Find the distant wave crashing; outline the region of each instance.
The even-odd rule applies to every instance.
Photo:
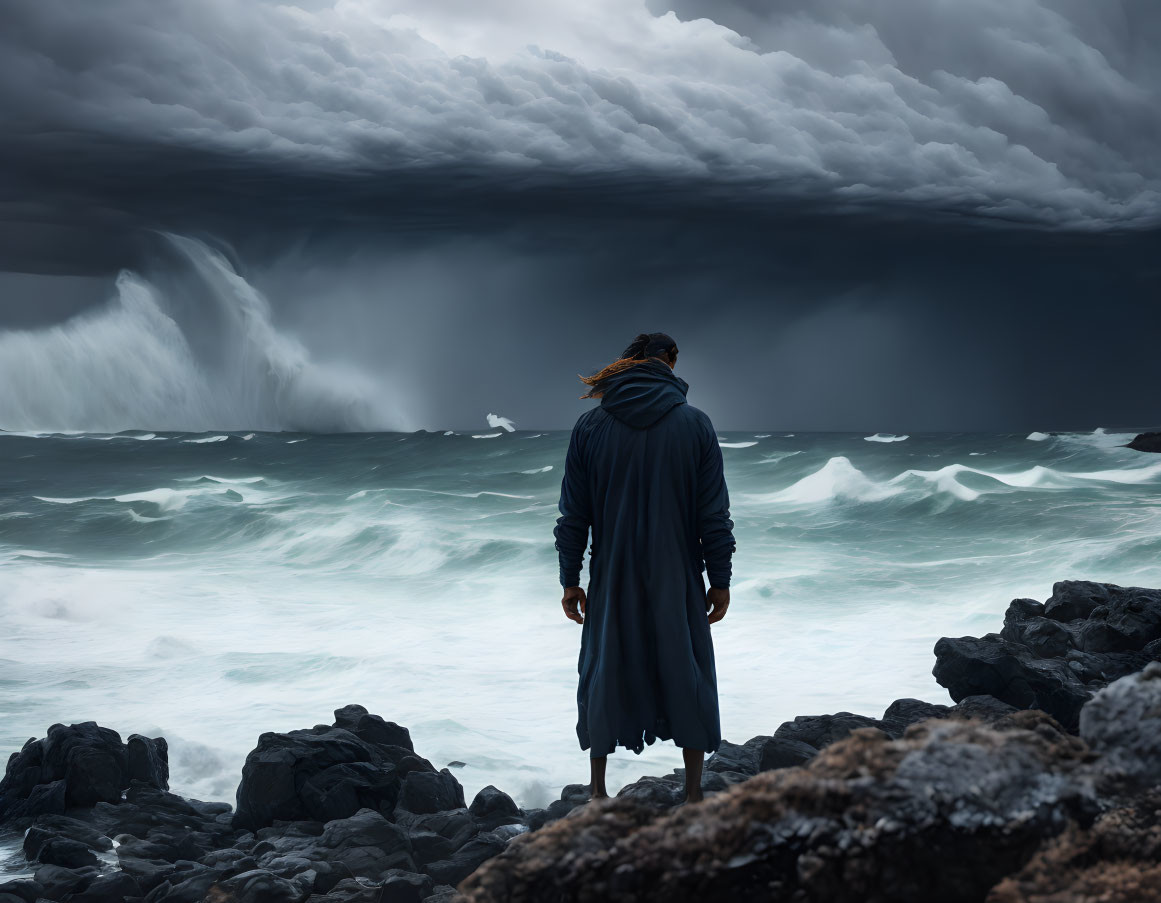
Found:
[[[193,238],[168,234],[163,237],[184,265],[182,279],[193,281],[202,305],[198,310],[178,312],[158,285],[129,270],[116,277],[116,296],[103,308],[38,331],[0,331],[0,428],[13,431],[110,432],[132,429],[197,431],[250,429],[334,432],[397,429],[394,413],[384,402],[382,388],[360,374],[314,361],[305,347],[273,326],[269,302],[219,253]]]

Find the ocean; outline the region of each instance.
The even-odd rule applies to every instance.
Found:
[[[452,761],[468,796],[494,783],[527,807],[547,804],[566,783],[588,781],[588,761],[574,734],[579,627],[562,614],[552,533],[568,432],[494,429],[476,432],[331,434],[260,432],[220,433],[0,434],[0,752],[4,758],[56,722],[96,721],[122,734],[164,735],[170,743],[171,789],[188,797],[232,802],[244,759],[261,734],[332,722],[334,709],[354,702],[409,728],[418,751],[440,768]],[[948,702],[930,674],[937,638],[997,631],[1012,597],[1046,598],[1058,579],[1085,579],[1161,587],[1161,458],[1118,447],[1132,436],[1099,429],[1090,433],[888,435],[721,432],[737,542],[730,614],[714,628],[723,736],[739,743],[796,715],[846,711],[877,715],[898,696]],[[621,749],[609,760],[610,788],[681,765],[673,744],[659,742],[638,756]]]

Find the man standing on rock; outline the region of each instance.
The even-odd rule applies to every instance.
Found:
[[[582,625],[579,671],[577,732],[581,749],[590,749],[592,798],[606,798],[605,771],[607,756],[619,745],[640,754],[646,744],[671,739],[684,751],[686,801],[700,801],[703,754],[715,751],[721,742],[715,662],[710,627],[727,613],[734,541],[720,447],[709,416],[686,402],[687,383],[673,373],[678,351],[675,341],[664,333],[639,334],[617,360],[583,382],[591,388],[582,398],[599,398],[601,403],[583,414],[573,428],[566,457],[555,535],[565,616]],[[578,584],[590,527],[592,531],[588,592]],[[708,574],[710,589],[706,590],[701,571]]]

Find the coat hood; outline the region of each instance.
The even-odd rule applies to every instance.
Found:
[[[675,406],[686,402],[688,383],[676,375],[669,366],[660,361],[646,360],[603,381],[601,407],[610,414],[631,427],[642,429],[650,427]]]

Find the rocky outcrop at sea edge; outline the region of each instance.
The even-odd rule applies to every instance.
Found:
[[[557,901],[968,901],[1154,900],[1161,829],[1161,664],[1154,663],[1161,634],[1161,591],[1065,581],[1044,604],[1015,599],[1000,634],[938,641],[935,674],[951,691],[953,706],[901,698],[877,718],[848,712],[799,717],[743,744],[724,743],[707,761],[702,783],[707,801],[680,807],[683,772],[637,780],[609,801],[587,803],[588,787],[571,784],[545,809],[523,809],[497,787],[483,788],[468,805],[456,776],[419,755],[405,729],[354,704],[338,710],[333,724],[261,736],[245,763],[235,805],[186,799],[170,792],[165,739],[119,735],[95,724],[56,725],[12,755],[0,787],[0,828],[24,830],[23,848],[35,877],[0,884],[0,903],[143,901],[295,903]]]
[[[1161,452],[1161,432],[1147,432],[1136,435],[1130,442],[1126,444],[1126,447],[1145,452]]]

